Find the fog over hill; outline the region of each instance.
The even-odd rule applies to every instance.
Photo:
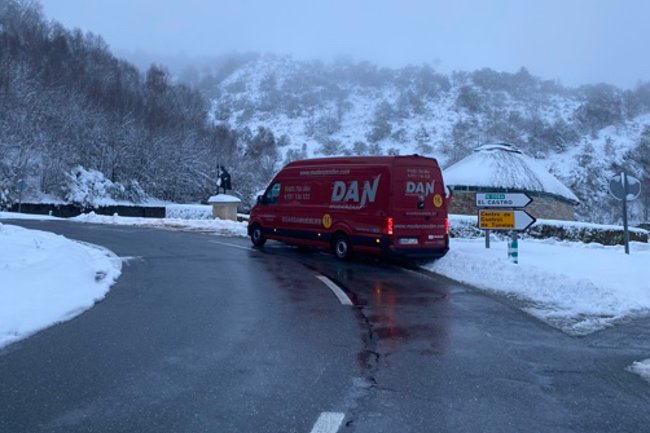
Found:
[[[514,73],[497,72],[488,68],[444,74],[427,65],[394,69],[380,68],[370,63],[344,60],[329,63],[298,61],[286,56],[233,56],[213,73],[193,76],[192,84],[212,100],[211,113],[213,121],[238,131],[240,136],[255,134],[261,127],[273,133],[276,147],[268,149],[270,157],[282,162],[307,156],[373,154],[400,154],[417,153],[436,157],[444,167],[467,155],[476,147],[489,141],[506,141],[515,144],[528,154],[538,159],[578,195],[583,203],[578,209],[579,218],[614,223],[619,217],[619,205],[607,194],[607,179],[624,168],[646,182],[650,173],[650,83],[644,83],[629,91],[602,83],[573,88],[531,75],[524,67]],[[634,204],[634,218],[647,220],[650,196],[646,194]]]

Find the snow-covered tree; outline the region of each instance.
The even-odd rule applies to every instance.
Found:
[[[580,199],[581,203],[577,208],[576,213],[579,219],[603,223],[612,223],[620,218],[619,207],[615,200],[608,194],[608,182],[612,174],[608,161],[597,157],[594,147],[590,141],[585,140],[582,145],[582,150],[576,157],[576,163],[570,177],[572,181],[570,188]]]
[[[641,208],[641,216],[644,221],[650,221],[650,126],[646,126],[643,131],[639,139],[635,148],[626,155],[626,159],[630,161],[633,169],[632,174],[640,180],[641,184],[641,192],[638,200]]]
[[[89,208],[97,206],[105,202],[110,198],[110,191],[113,185],[102,173],[96,170],[88,170],[80,166],[76,166],[66,174],[66,183],[64,186],[65,200],[84,208]]]

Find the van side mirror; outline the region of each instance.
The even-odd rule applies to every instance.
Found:
[[[259,204],[263,203],[262,202],[263,197],[262,195],[258,195],[256,199],[256,203]]]

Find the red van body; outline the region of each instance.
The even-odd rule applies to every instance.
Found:
[[[447,193],[437,161],[427,156],[377,156],[320,158],[295,161],[288,164],[276,175],[251,211],[248,232],[254,245],[261,246],[269,238],[296,245],[332,249],[339,259],[347,259],[353,251],[419,258],[435,258],[443,256],[448,250],[448,204],[450,197]]]

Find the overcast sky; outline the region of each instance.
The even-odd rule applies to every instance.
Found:
[[[546,79],[558,79],[564,84],[573,86],[587,83],[606,82],[630,89],[640,81],[650,81],[650,30],[650,0],[277,0],[41,0],[45,15],[70,27],[100,34],[116,53],[141,50],[152,54],[201,56],[250,51],[290,54],[299,59],[319,58],[326,60],[342,55],[390,67],[429,63],[444,72],[488,67],[502,71],[514,72],[524,65],[534,74]]]

